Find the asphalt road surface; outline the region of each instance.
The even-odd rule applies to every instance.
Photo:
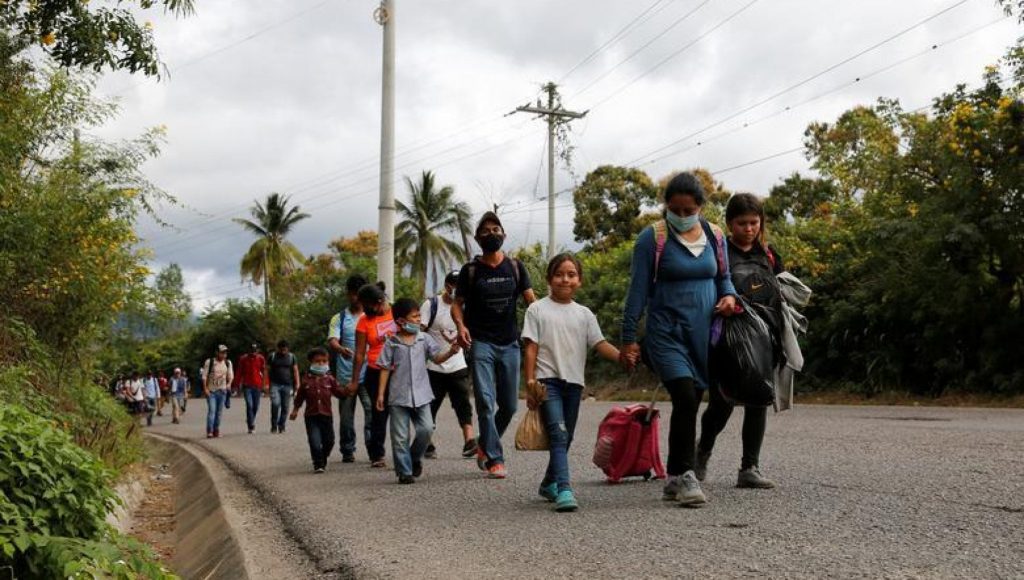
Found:
[[[256,434],[246,434],[241,398],[225,414],[221,439],[205,440],[205,401],[193,399],[181,425],[171,425],[169,417],[157,417],[153,431],[198,442],[239,473],[277,515],[288,533],[302,545],[324,577],[511,578],[677,578],[681,577],[894,578],[1024,578],[1024,411],[940,408],[804,406],[769,417],[761,470],[780,486],[773,491],[735,489],[742,410],[738,410],[717,444],[704,488],[710,503],[702,509],[685,509],[661,500],[661,482],[637,480],[610,486],[590,460],[598,424],[612,403],[584,402],[570,459],[580,511],[558,515],[535,493],[547,460],[547,452],[516,452],[512,440],[524,403],[506,436],[508,480],[486,480],[473,461],[461,458],[461,436],[448,404],[439,415],[436,435],[441,457],[426,461],[424,475],[415,485],[398,485],[393,470],[371,469],[361,446],[355,464],[342,464],[336,449],[325,475],[313,475],[301,417],[282,435],[269,433],[269,399],[263,399]],[[667,423],[661,431],[663,453],[667,451]]]

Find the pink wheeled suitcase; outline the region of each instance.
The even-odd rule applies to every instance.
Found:
[[[601,422],[593,457],[594,464],[603,470],[609,483],[619,483],[624,477],[639,476],[648,478],[665,479],[666,473],[660,456],[659,433],[659,413],[653,399],[650,405],[635,404],[624,407],[613,407]]]

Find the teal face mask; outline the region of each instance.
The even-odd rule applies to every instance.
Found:
[[[407,322],[403,324],[402,329],[407,333],[416,335],[420,331],[420,327],[417,323]]]
[[[682,217],[670,211],[666,211],[665,216],[667,223],[679,232],[687,232],[698,224],[700,218],[699,213],[686,217]]]
[[[320,365],[312,365],[308,368],[310,372],[315,375],[326,375],[329,370],[329,365],[325,364]]]

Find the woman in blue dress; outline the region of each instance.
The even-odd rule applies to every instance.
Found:
[[[669,477],[662,498],[695,508],[707,502],[694,471],[697,410],[704,391],[710,385],[707,368],[711,321],[714,314],[731,315],[736,307],[735,292],[729,273],[728,258],[721,230],[703,219],[700,214],[705,198],[701,182],[691,173],[681,173],[672,179],[666,187],[664,221],[647,228],[638,236],[633,251],[630,286],[625,305],[622,330],[622,358],[635,358],[641,353],[636,334],[640,319],[646,310],[644,358],[665,386],[672,399],[667,472]]]

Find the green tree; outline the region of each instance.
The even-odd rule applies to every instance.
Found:
[[[111,6],[90,6],[88,0],[7,0],[0,3],[0,24],[10,40],[9,49],[16,53],[23,53],[35,47],[48,55],[61,67],[121,70],[153,76],[159,74],[160,65],[150,23],[138,23],[135,12],[139,9],[148,10],[159,5],[179,16],[188,16],[194,11],[193,0],[122,0]]]
[[[158,273],[154,282],[154,292],[156,311],[161,320],[165,322],[167,330],[180,331],[183,325],[192,314],[192,299],[185,289],[183,276],[180,266],[172,262]]]
[[[417,183],[405,177],[410,196],[410,203],[395,202],[401,219],[396,228],[396,248],[400,262],[410,268],[413,276],[425,291],[428,279],[437,284],[443,272],[454,264],[469,260],[464,245],[448,238],[445,234],[455,234],[464,240],[469,234],[470,208],[465,202],[457,201],[452,186],[436,187],[434,174],[425,170]]]
[[[286,239],[291,232],[295,224],[310,216],[301,212],[298,206],[288,207],[288,197],[277,193],[270,193],[263,204],[257,201],[250,211],[253,220],[237,218],[233,220],[258,238],[242,258],[240,265],[241,276],[264,288],[264,306],[268,311],[275,284],[278,279],[297,269],[302,264],[304,257],[297,247]]]
[[[573,193],[575,212],[573,233],[576,241],[595,248],[609,247],[632,238],[646,225],[642,217],[643,211],[653,209],[657,202],[657,189],[648,175],[639,169],[605,165],[590,171]]]
[[[1012,346],[1024,328],[1024,241],[1018,233],[1024,228],[1024,208],[1018,188],[1024,176],[1024,106],[1018,98],[1024,78],[1020,47],[1013,47],[1004,61],[1015,69],[1016,84],[1005,87],[995,67],[985,72],[983,87],[969,91],[963,85],[936,99],[930,113],[904,111],[896,101],[881,101],[874,108],[858,107],[843,114],[833,123],[813,123],[806,134],[815,169],[835,184],[838,194],[822,214],[795,223],[797,236],[811,243],[819,254],[815,260],[825,265],[811,280],[818,293],[813,311],[808,359],[815,374],[829,380],[851,381],[871,393],[894,385],[936,394],[948,387],[1013,392],[1024,391],[1024,378]]]

